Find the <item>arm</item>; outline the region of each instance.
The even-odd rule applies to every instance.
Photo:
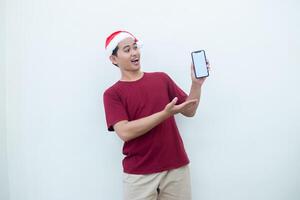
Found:
[[[184,103],[177,105],[175,105],[177,101],[177,100],[176,96],[171,102],[167,104],[163,111],[158,112],[146,117],[131,121],[124,120],[119,122],[114,125],[114,129],[119,137],[124,141],[126,142],[135,138],[143,135],[162,122],[169,117],[176,114],[180,112],[188,106],[196,103],[198,101],[194,99],[186,101]]]
[[[201,88],[206,78],[207,77],[201,78],[199,79],[195,78],[195,74],[193,64],[191,66],[191,75],[192,83],[189,95],[186,100],[194,99],[198,99],[197,103],[196,103],[192,105],[187,106],[186,108],[182,110],[181,114],[182,114],[187,117],[193,117],[195,114],[197,109],[200,102],[201,92]],[[207,65],[208,69],[210,69],[209,64],[208,62]]]
[[[193,104],[195,105],[191,105],[188,107],[185,108],[187,109],[182,110],[181,114],[182,114],[187,117],[193,117],[195,114],[199,104],[201,95],[201,85],[196,84],[192,83],[189,95],[186,100],[189,101],[187,100],[194,99],[198,99],[197,103]]]

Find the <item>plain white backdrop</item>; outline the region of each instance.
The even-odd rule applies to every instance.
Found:
[[[176,117],[191,163],[193,200],[300,200],[300,122],[300,96],[299,91],[300,53],[300,2],[295,0],[281,1],[277,0],[181,1],[122,1],[26,0],[2,0],[1,4],[0,115],[0,193],[1,200],[115,200],[122,198],[122,141],[114,134],[107,131],[102,99],[103,91],[120,78],[119,70],[109,62],[104,53],[105,38],[113,31],[123,29],[130,31],[143,41],[142,58],[143,71],[165,71],[188,93],[191,82],[190,77],[191,51],[205,49],[212,68],[211,75],[204,84],[199,108],[195,118]]]

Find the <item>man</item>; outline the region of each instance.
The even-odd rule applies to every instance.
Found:
[[[125,200],[191,200],[191,190],[189,168],[189,160],[184,148],[183,142],[175,122],[174,115],[180,113],[188,117],[194,116],[200,100],[201,87],[206,78],[196,79],[193,70],[193,66],[191,66],[191,75],[192,83],[189,95],[179,88],[167,74],[162,72],[142,72],[140,64],[140,58],[139,41],[130,33],[126,31],[116,31],[107,37],[105,47],[111,62],[120,69],[121,75],[120,80],[106,90],[103,96],[107,126],[109,131],[115,131],[118,136],[124,141],[123,152],[125,156],[123,160],[123,188]]]

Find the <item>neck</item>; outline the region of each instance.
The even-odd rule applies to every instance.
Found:
[[[139,79],[143,76],[143,72],[139,70],[137,71],[123,71],[121,75],[121,79],[119,80],[124,81],[134,81]]]

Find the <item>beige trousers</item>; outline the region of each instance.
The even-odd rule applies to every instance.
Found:
[[[123,173],[123,186],[124,200],[191,200],[191,190],[190,175],[189,166],[187,165],[182,167],[175,169],[147,175],[139,175]]]

